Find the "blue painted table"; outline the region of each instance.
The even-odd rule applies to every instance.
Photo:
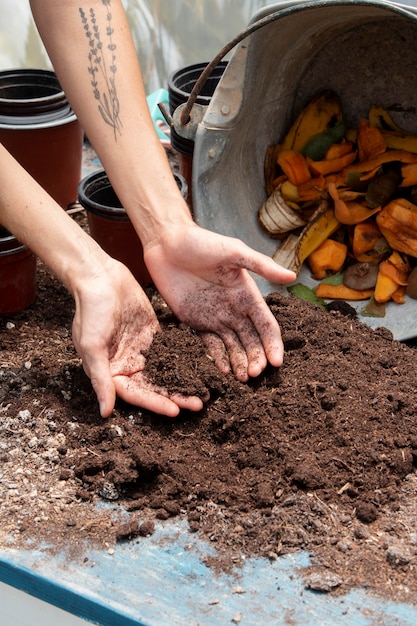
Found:
[[[352,591],[340,597],[306,590],[299,569],[309,564],[308,554],[300,553],[280,558],[273,562],[263,559],[247,559],[243,568],[232,575],[218,574],[203,564],[203,558],[213,553],[212,547],[187,530],[186,522],[160,523],[152,537],[118,545],[109,550],[88,550],[80,559],[73,559],[63,552],[53,555],[46,549],[25,550],[5,549],[0,552],[0,580],[22,592],[17,596],[18,606],[28,620],[14,616],[13,626],[59,625],[68,626],[90,622],[104,626],[210,626],[236,623],[245,626],[285,625],[322,626],[346,625],[365,626],[414,626],[417,622],[417,607],[375,599],[362,590]],[[34,611],[27,593],[65,611],[57,621],[54,617],[33,621]],[[3,621],[0,612],[0,626],[9,626],[10,621]]]

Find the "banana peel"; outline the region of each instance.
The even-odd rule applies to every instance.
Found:
[[[402,150],[413,153],[417,153],[417,135],[412,134],[405,131],[382,131],[381,133],[384,140],[386,144],[387,148],[397,150]]]
[[[332,145],[342,141],[345,133],[341,103],[336,93],[331,90],[326,90],[313,98],[303,109],[299,114],[281,144],[276,144],[268,146],[264,163],[264,172],[266,189],[268,196],[272,193],[274,186],[274,180],[277,175],[277,163],[279,153],[292,150],[300,153],[315,160],[323,159],[328,148]]]
[[[417,135],[408,132],[404,130],[395,131],[381,130],[381,134],[387,149],[394,150],[400,150],[416,154],[417,152]],[[349,141],[356,142],[357,138],[357,129],[352,128],[347,130],[345,137]]]
[[[380,131],[388,149],[405,150],[409,152],[417,153],[417,135],[408,132],[395,123],[388,111],[381,106],[377,105],[370,106],[370,109],[368,115],[369,124]]]
[[[258,213],[258,217],[259,221],[266,231],[272,236],[279,236],[303,226],[306,224],[306,220],[302,217],[301,213],[289,206],[285,200],[281,192],[281,186],[278,186],[266,200],[261,207]]]
[[[383,107],[379,105],[372,105],[369,110],[368,116],[369,124],[375,128],[379,129],[381,131],[388,131],[401,132],[402,130],[394,121],[388,111]]]
[[[328,200],[321,200],[320,204],[311,218],[299,235],[292,233],[286,237],[274,254],[273,259],[282,266],[292,270],[298,275],[305,260],[327,239],[340,227],[340,222],[336,219],[333,208],[329,204]]]
[[[299,186],[295,185],[288,180],[285,180],[281,185],[281,193],[285,201],[289,203],[299,203],[300,201]]]
[[[375,172],[384,164],[398,161],[401,163],[412,163],[417,162],[417,154],[401,149],[391,149],[393,150],[388,150],[384,153],[377,156],[366,161],[351,164],[346,167],[347,170],[353,172],[359,172],[363,174],[369,172]]]
[[[294,272],[298,275],[301,269],[301,265],[297,256],[297,247],[299,236],[292,232],[286,234],[272,257],[275,262],[281,266]]]
[[[381,106],[374,105],[369,108],[368,119],[369,125],[380,131],[383,139],[388,149],[401,150],[413,153],[417,153],[417,135],[402,128],[395,123],[388,111]],[[356,142],[358,137],[358,129],[351,128],[346,131],[346,139],[350,141]]]
[[[339,124],[343,122],[343,117],[341,104],[338,95],[331,90],[326,90],[313,98],[302,110],[290,128],[282,143],[282,150],[294,150],[302,153],[306,145],[314,136],[328,132]],[[340,125],[339,132],[343,138],[344,128]]]
[[[297,255],[300,263],[300,267],[310,254],[314,251],[340,227],[340,222],[336,219],[334,211],[327,200],[322,200],[319,206],[301,233],[299,239],[297,246]]]

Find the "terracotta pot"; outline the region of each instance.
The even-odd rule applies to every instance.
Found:
[[[169,111],[170,109],[171,116],[179,106],[187,101],[192,90],[196,82],[208,63],[200,63],[179,68],[169,76],[168,81]],[[192,209],[192,170],[194,146],[194,141],[182,137],[172,128],[170,134],[172,147],[178,152],[179,160],[179,170],[181,174],[187,182],[188,188],[187,202]],[[207,80],[197,98],[196,102],[201,105],[208,106],[219,81],[222,76],[227,65],[227,61],[222,61],[217,66]]]
[[[34,302],[36,295],[36,256],[25,246],[18,241],[7,230],[0,226],[0,315],[12,314],[22,311]]]
[[[143,249],[139,238],[129,218],[115,192],[104,170],[100,170],[87,176],[80,182],[78,192],[79,201],[87,213],[88,223],[91,235],[109,255],[125,264],[143,287],[150,285],[152,281],[143,259]],[[175,175],[179,188],[185,198],[187,193],[187,183],[181,175]]]
[[[83,134],[82,129],[68,102],[55,74],[49,70],[23,69],[0,72],[0,141],[6,148],[52,197],[64,208],[77,200],[77,187],[81,177]]]

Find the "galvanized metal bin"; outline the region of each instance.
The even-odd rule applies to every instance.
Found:
[[[280,141],[296,115],[313,95],[326,88],[334,89],[340,96],[347,123],[352,125],[367,115],[371,103],[388,107],[398,124],[417,133],[417,94],[416,79],[417,57],[417,9],[388,2],[327,0],[311,2],[292,1],[273,4],[256,14],[251,23],[267,18],[268,23],[238,44],[196,131],[193,170],[194,215],[198,223],[214,231],[239,238],[255,249],[272,256],[277,244],[258,224],[257,212],[266,197],[264,178],[264,160],[267,146]],[[394,333],[399,339],[417,335],[417,318],[412,331],[394,328]],[[257,278],[261,291],[266,295],[278,287]],[[388,314],[383,325],[393,326],[390,320]]]

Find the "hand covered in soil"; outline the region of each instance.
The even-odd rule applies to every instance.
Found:
[[[90,378],[99,402],[101,415],[105,417],[110,415],[114,407],[116,394],[127,402],[170,417],[175,417],[181,408],[197,411],[203,407],[202,399],[195,397],[187,397],[177,394],[169,395],[167,391],[150,383],[143,374],[145,366],[145,358],[142,353],[150,347],[154,334],[159,331],[159,324],[150,302],[137,282],[123,265],[112,261],[105,274],[96,276],[75,293],[76,311],[73,323],[73,342],[83,361],[84,370]]]
[[[148,268],[159,291],[176,315],[200,333],[205,344],[220,371],[226,374],[232,369],[236,377],[242,382],[261,373],[268,361],[275,366],[281,365],[283,360],[283,345],[278,323],[264,300],[248,270],[261,276],[273,283],[291,283],[297,278],[294,273],[278,265],[270,258],[253,250],[237,239],[219,235],[201,228],[191,222],[170,229],[168,238],[156,240],[144,248],[145,260]]]

